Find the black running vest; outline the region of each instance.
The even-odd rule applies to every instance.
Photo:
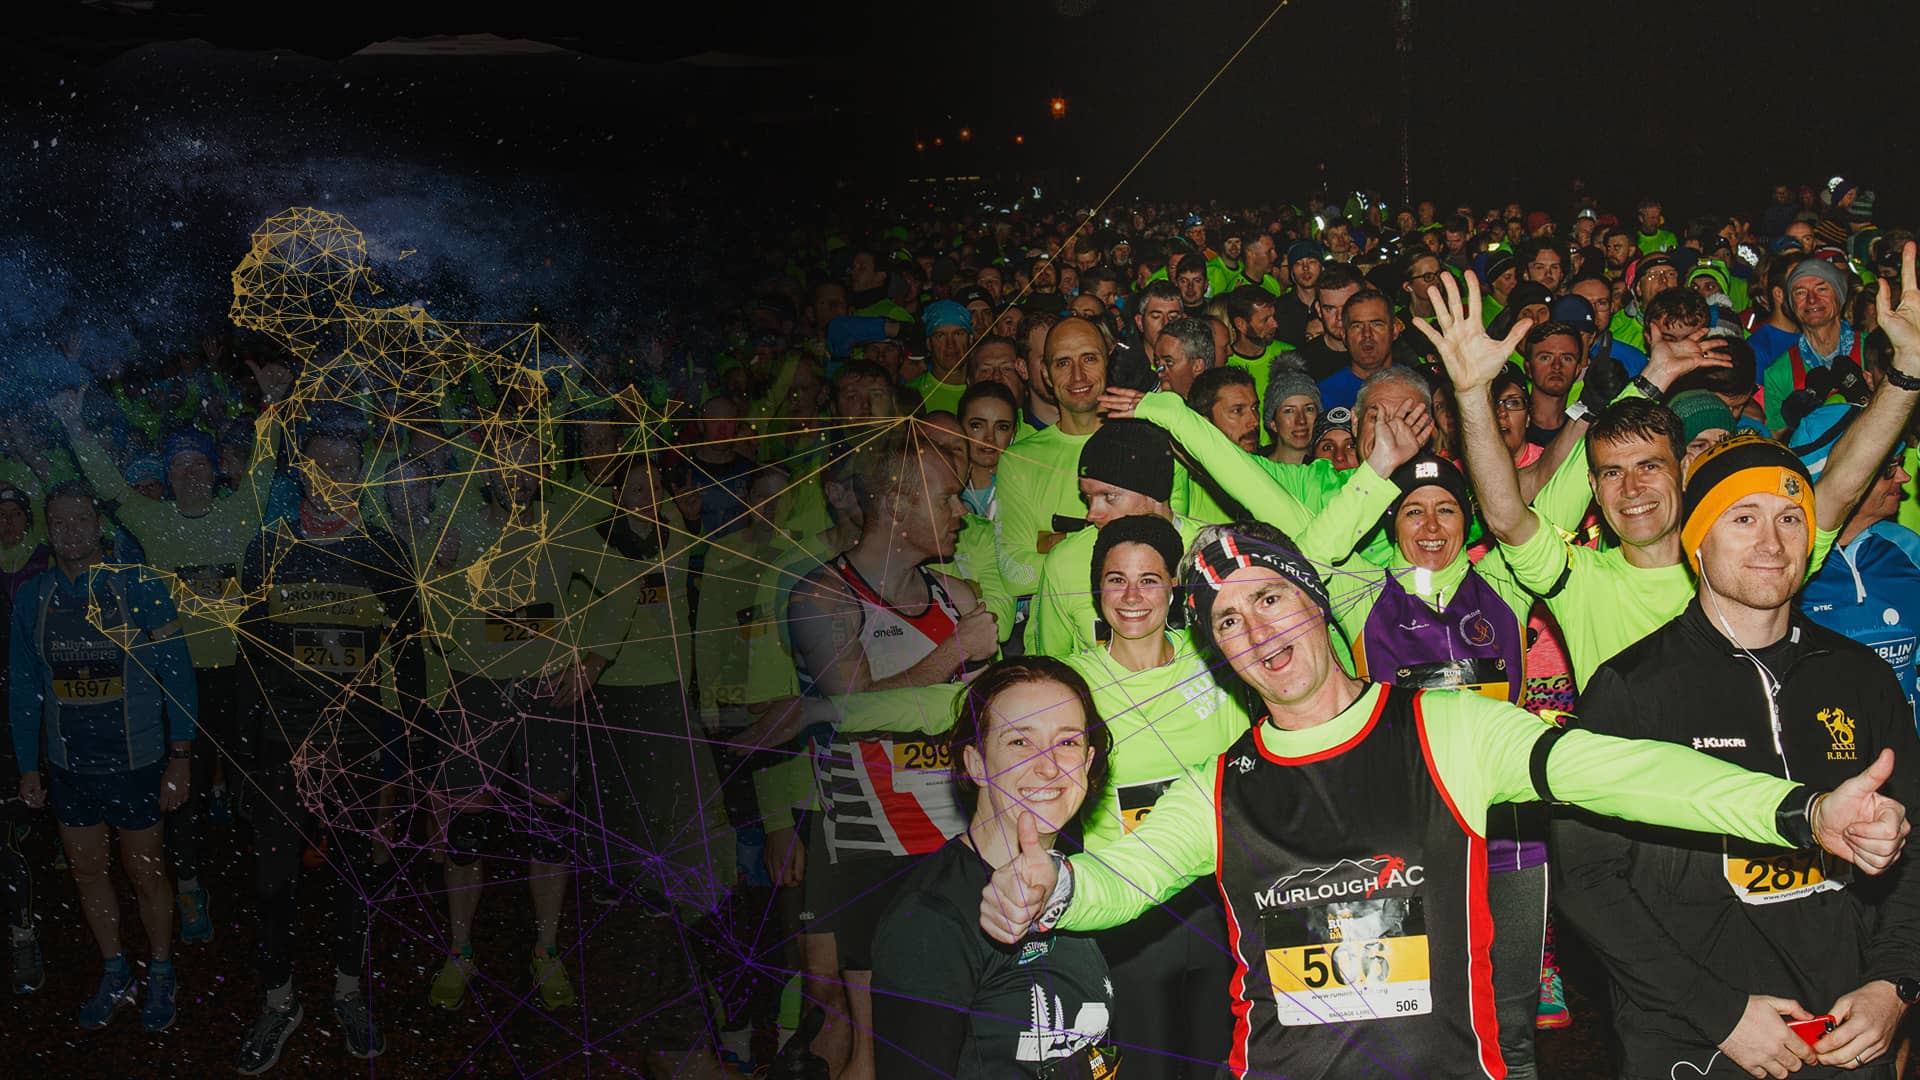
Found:
[[[1294,1079],[1371,1077],[1502,1077],[1489,962],[1492,927],[1486,903],[1485,841],[1468,830],[1433,771],[1419,714],[1420,691],[1383,686],[1372,717],[1353,739],[1319,754],[1294,760],[1267,751],[1258,724],[1224,753],[1218,773],[1219,877],[1237,967],[1229,989],[1236,1020],[1229,1065],[1234,1075],[1282,1075]]]

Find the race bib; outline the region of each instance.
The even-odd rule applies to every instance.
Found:
[[[553,605],[549,604],[532,605],[509,612],[497,611],[488,613],[485,625],[485,641],[490,644],[504,644],[521,643],[551,636],[556,624]]]
[[[52,664],[54,694],[59,705],[92,706],[119,700],[124,696],[124,684],[119,664],[106,665],[62,664]]]
[[[182,584],[186,586],[194,597],[205,600],[224,599],[237,589],[237,575],[235,566],[231,564],[183,566],[178,568],[177,575]]]
[[[1176,778],[1166,778],[1116,788],[1123,832],[1131,833],[1151,811],[1158,799],[1169,789]]]
[[[362,631],[346,629],[301,629],[294,632],[293,654],[296,665],[310,670],[334,673],[355,673],[363,670],[370,658]]]
[[[652,574],[642,579],[637,587],[637,607],[656,607],[668,603],[668,592],[663,574]]]
[[[896,771],[937,771],[944,774],[951,772],[952,765],[950,745],[943,743],[921,742],[893,742],[892,747],[892,761]]]
[[[1481,658],[1427,663],[1400,667],[1395,672],[1394,685],[1418,689],[1443,689],[1467,691],[1500,701],[1508,701],[1511,688],[1504,660]]]
[[[1378,899],[1346,899],[1323,905],[1268,912],[1262,919],[1269,978],[1275,993],[1279,1021],[1286,1026],[1314,1026],[1432,1013],[1429,941],[1420,896],[1398,896]]]
[[[1726,880],[1740,901],[1752,905],[1765,905],[1800,900],[1818,893],[1842,889],[1853,881],[1853,866],[1815,847],[1749,858],[1726,854],[1723,859]]]

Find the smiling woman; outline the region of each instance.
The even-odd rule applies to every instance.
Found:
[[[968,829],[919,864],[881,920],[874,942],[874,1022],[876,1075],[890,1077],[1092,1077],[1109,1075],[1118,1058],[1107,1036],[1113,993],[1106,962],[1091,937],[1058,934],[1046,941],[1006,947],[991,940],[979,929],[979,897],[994,871],[1024,852],[1046,851],[1086,805],[1099,802],[1112,743],[1083,677],[1057,659],[1029,657],[996,663],[975,680],[960,702],[950,738],[956,785],[974,804]]]

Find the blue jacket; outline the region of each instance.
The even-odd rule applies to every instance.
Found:
[[[38,770],[42,752],[53,767],[81,774],[111,774],[141,769],[165,758],[168,742],[194,739],[198,692],[186,643],[177,625],[178,613],[164,579],[138,568],[109,569],[98,565],[72,580],[55,566],[29,582],[16,598],[11,625],[9,711],[14,747],[22,773]]]
[[[1920,534],[1889,520],[1872,524],[1847,546],[1836,546],[1817,576],[1808,582],[1802,597],[1803,609],[1810,619],[1873,649],[1894,668],[1910,706],[1914,702],[1916,634],[1920,629]]]

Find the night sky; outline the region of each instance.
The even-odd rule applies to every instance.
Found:
[[[505,17],[446,6],[350,3],[267,22],[256,5],[160,2],[144,12],[87,4],[0,46],[8,72],[0,102],[0,343],[29,373],[52,369],[77,331],[96,367],[129,350],[180,348],[222,309],[225,274],[262,216],[304,202],[346,212],[367,231],[387,286],[447,317],[616,316],[631,324],[701,300],[714,285],[708,268],[824,199],[843,208],[909,190],[908,177],[980,175],[1006,186],[1044,182],[1049,196],[1085,206],[1104,196],[1271,9],[1267,3],[1034,0],[959,5],[710,3],[636,6],[640,21],[608,22],[602,8],[556,0]],[[1416,2],[1408,95],[1414,195],[1561,208],[1576,177],[1619,212],[1649,192],[1667,200],[1669,217],[1758,207],[1773,179],[1815,182],[1840,172],[1879,190],[1882,221],[1913,219],[1920,131],[1911,78],[1919,5],[1882,0],[1819,4]],[[1272,203],[1361,186],[1398,197],[1401,87],[1389,0],[1294,0],[1147,159],[1119,195]],[[367,45],[409,35],[485,32],[557,46],[551,54],[436,57],[354,55]],[[1052,96],[1068,100],[1064,121],[1046,114]]]

